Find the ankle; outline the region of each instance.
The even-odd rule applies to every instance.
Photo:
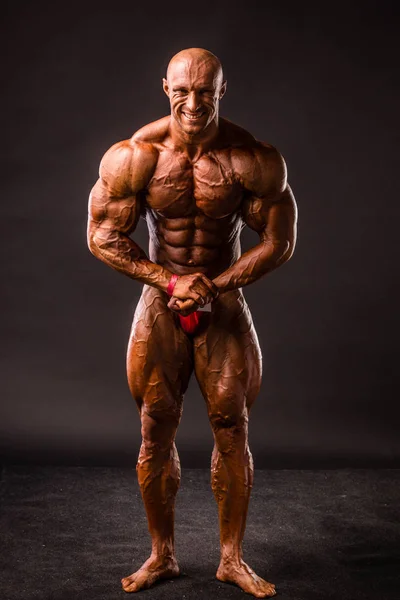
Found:
[[[162,541],[153,542],[152,547],[152,551],[151,553],[152,557],[160,559],[167,560],[175,561],[175,554],[174,545],[173,541],[169,540],[164,540]]]
[[[220,562],[224,564],[239,565],[242,561],[242,549],[239,547],[234,547],[230,546],[221,546],[221,558]]]

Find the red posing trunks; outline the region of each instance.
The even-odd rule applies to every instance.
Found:
[[[188,334],[194,334],[199,324],[201,318],[199,310],[187,316],[178,315],[179,317],[181,327],[184,332]],[[172,297],[174,288],[179,275],[173,274],[169,282],[167,289],[167,294]]]

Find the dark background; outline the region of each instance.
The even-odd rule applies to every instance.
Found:
[[[170,57],[182,48],[201,45],[217,54],[224,65],[229,90],[221,105],[221,114],[251,131],[257,138],[276,145],[287,160],[289,179],[299,204],[299,238],[294,258],[284,267],[245,290],[264,353],[264,381],[249,427],[256,467],[400,465],[399,407],[398,228],[400,205],[397,188],[399,87],[398,78],[398,23],[394,2],[335,3],[215,2],[164,4],[162,10],[149,2],[79,3],[11,2],[2,25],[2,130],[5,134],[2,185],[1,353],[2,383],[0,442],[4,462],[135,464],[140,441],[139,419],[125,380],[125,354],[131,320],[142,287],[108,268],[91,255],[86,246],[87,196],[96,179],[99,160],[110,145],[129,136],[142,125],[167,114],[169,106],[160,84]],[[208,466],[213,443],[204,403],[193,379],[187,394],[177,444],[184,466]],[[134,236],[146,248],[145,223]],[[245,248],[257,240],[245,231]]]

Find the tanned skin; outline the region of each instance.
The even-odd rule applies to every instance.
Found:
[[[219,102],[226,89],[219,60],[207,50],[195,48],[182,51],[171,60],[163,85],[171,106],[171,114],[140,129],[131,139],[115,144],[102,159],[99,178],[90,195],[88,241],[91,253],[111,267],[144,284],[143,292],[135,313],[127,356],[128,382],[141,417],[142,441],[137,467],[138,479],[147,515],[152,542],[151,556],[138,571],[121,580],[125,592],[135,592],[150,586],[159,579],[177,576],[179,571],[174,548],[174,504],[180,480],[180,465],[175,442],[176,431],[181,418],[183,397],[193,370],[205,399],[215,442],[211,470],[212,487],[218,506],[220,530],[221,558],[216,577],[222,581],[235,583],[247,592],[261,598],[275,595],[275,586],[255,574],[242,558],[242,545],[249,499],[253,481],[253,465],[248,443],[248,421],[250,409],[259,391],[261,380],[261,353],[250,313],[241,290],[288,260],[294,251],[296,232],[296,207],[294,197],[287,183],[285,163],[275,147],[257,141],[245,130],[218,116]],[[203,314],[198,330],[191,337],[180,328],[178,314],[187,315],[210,302],[213,311]],[[130,238],[141,215],[146,219],[150,237],[149,256]],[[241,255],[240,233],[245,224],[257,233],[260,241],[254,248]],[[172,298],[165,293],[173,273],[179,275]]]

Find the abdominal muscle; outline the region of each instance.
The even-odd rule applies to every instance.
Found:
[[[150,260],[165,267],[172,273],[179,275],[185,275],[198,272],[204,273],[210,280],[214,279],[237,261],[241,254],[240,235],[243,224],[240,213],[221,219],[213,219],[200,214],[182,218],[166,218],[151,211],[147,218],[150,239],[149,244],[149,252]],[[248,330],[252,323],[250,313],[240,288],[222,293],[212,303],[213,323],[218,322],[220,327],[230,331],[233,323],[240,317]],[[158,296],[165,300],[165,295],[156,289],[145,286],[143,293],[152,297]],[[210,318],[211,313],[205,313],[206,323]]]
[[[147,218],[150,236],[149,249],[150,259],[154,262],[163,266],[172,272],[181,275],[199,272],[203,273],[212,280],[232,265],[239,257],[241,252],[240,239],[241,222],[239,218],[215,220],[201,215],[194,215],[189,217],[170,219],[159,217],[154,220],[154,214],[152,219]]]

